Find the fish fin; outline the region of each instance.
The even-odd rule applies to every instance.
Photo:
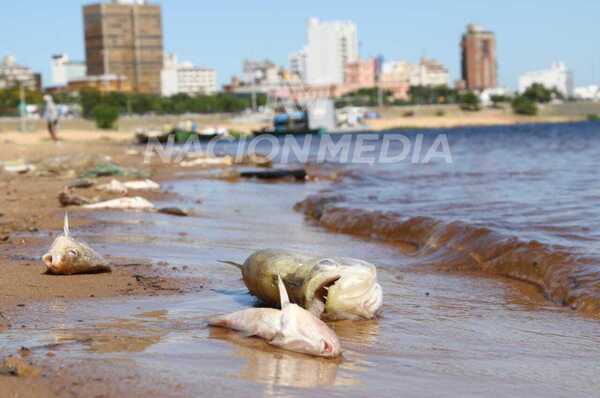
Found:
[[[69,237],[70,233],[69,223],[68,212],[65,212],[63,229],[65,238],[66,237]]]
[[[240,269],[240,271],[243,267],[243,264],[237,263],[232,261],[222,260],[218,260],[219,263],[222,263],[232,265]]]
[[[280,300],[281,307],[282,309],[287,306],[290,302],[288,294],[286,288],[280,275],[278,275],[278,285]]]
[[[285,279],[285,285],[290,288],[294,289],[298,289],[302,287],[304,283],[304,279],[294,277],[293,274],[289,274],[285,276],[281,279]],[[277,284],[278,282],[279,275],[273,275],[272,278],[273,279],[273,283]]]

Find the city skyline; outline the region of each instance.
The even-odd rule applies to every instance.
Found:
[[[287,5],[284,11],[275,16],[273,10],[281,7],[270,0],[258,7],[246,4],[186,4],[180,1],[156,1],[162,5],[166,52],[172,52],[199,65],[218,70],[220,84],[227,82],[232,74],[240,75],[242,60],[248,58],[268,58],[279,64],[287,66],[288,55],[306,44],[306,24],[309,17],[314,16],[326,20],[350,20],[357,24],[361,57],[383,54],[387,60],[402,59],[415,62],[423,55],[437,59],[448,68],[452,82],[460,77],[460,38],[467,24],[471,22],[482,25],[496,34],[498,53],[498,74],[500,86],[516,88],[519,74],[545,68],[554,61],[563,61],[574,72],[576,86],[597,83],[600,79],[600,56],[594,46],[594,38],[600,36],[600,27],[594,25],[595,15],[600,15],[600,6],[576,0],[570,4],[569,21],[565,21],[564,3],[553,1],[521,3],[512,0],[499,5],[482,5],[474,1],[464,1],[459,5],[450,5],[437,1],[400,8],[389,1],[372,2],[369,8],[339,1],[324,2],[308,1],[301,6],[297,4]],[[50,59],[53,54],[66,52],[74,60],[84,60],[83,20],[81,6],[91,1],[64,2],[42,9],[32,0],[21,0],[3,12],[4,17],[14,22],[0,25],[0,33],[5,37],[34,38],[5,43],[0,50],[1,55],[12,54],[21,63],[43,73],[45,85],[50,81]],[[398,9],[397,13],[391,13],[389,9]]]

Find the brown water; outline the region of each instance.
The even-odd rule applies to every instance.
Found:
[[[491,173],[489,178],[466,175],[468,167],[461,163],[472,156],[467,149],[456,146],[452,173],[440,164],[424,166],[428,173],[415,166],[374,167],[357,171],[353,166],[342,166],[349,177],[333,187],[327,183],[286,184],[232,183],[197,179],[171,183],[169,188],[180,195],[167,204],[197,209],[198,217],[176,218],[159,214],[102,212],[98,215],[111,226],[78,233],[101,252],[167,262],[188,274],[208,277],[208,285],[202,293],[177,297],[94,300],[72,303],[58,300],[29,309],[25,317],[35,313],[34,330],[13,330],[0,335],[0,349],[13,351],[22,344],[33,348],[35,354],[51,350],[72,368],[92,367],[114,376],[106,383],[123,383],[133,390],[162,385],[160,396],[270,396],[285,397],[327,395],[344,397],[499,396],[590,397],[600,392],[600,329],[597,321],[549,301],[530,284],[504,278],[487,278],[471,272],[475,267],[464,259],[478,257],[470,245],[473,240],[479,245],[512,242],[522,250],[564,252],[576,262],[596,258],[598,230],[594,227],[598,210],[591,200],[581,201],[591,195],[592,162],[582,161],[578,172],[566,171],[568,164],[553,165],[551,171],[539,171],[538,187],[532,187],[536,178],[526,173],[538,163],[531,160],[539,150],[475,173]],[[246,291],[237,269],[218,264],[217,260],[243,261],[253,250],[272,247],[362,258],[377,264],[384,293],[384,317],[369,322],[340,322],[332,324],[345,350],[342,361],[317,359],[273,349],[261,341],[205,326],[206,317],[258,304]],[[319,209],[321,223],[306,222],[303,214],[291,208],[305,197],[313,197],[307,209]],[[492,170],[522,166],[524,175],[511,179],[505,172]],[[322,198],[333,192],[344,197],[323,208]],[[439,263],[463,272],[438,272]],[[589,142],[580,150],[600,151]],[[324,226],[353,234],[332,234]],[[528,225],[526,208],[536,214]],[[502,189],[491,190],[495,179]],[[488,151],[500,150],[489,143]],[[577,164],[576,154],[567,155]],[[554,228],[537,228],[541,223]],[[569,224],[577,226],[564,233]],[[541,243],[526,243],[533,238]]]

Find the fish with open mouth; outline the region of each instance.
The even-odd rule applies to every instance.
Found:
[[[263,338],[270,344],[291,351],[316,356],[332,358],[341,355],[341,345],[334,331],[322,321],[306,310],[295,304],[291,303],[282,279],[278,276],[275,288],[279,294],[281,310],[272,308],[252,308],[235,312],[227,315],[218,316],[209,320],[209,325],[228,328],[242,332],[250,336],[255,336]]]
[[[276,306],[278,302],[277,277],[281,276],[288,290],[291,300],[321,319],[330,320],[347,320],[372,319],[380,313],[383,301],[382,289],[377,280],[377,274],[375,265],[359,259],[340,257],[328,258],[282,250],[267,249],[255,252],[242,264],[229,261],[221,261],[236,266],[241,270],[244,282],[251,293],[269,306]]]
[[[76,240],[70,236],[69,223],[68,214],[65,213],[64,224],[64,234],[56,238],[47,253],[42,256],[42,261],[46,264],[47,268],[46,273],[56,275],[64,275],[111,272],[111,269],[107,261],[99,254],[82,241]]]

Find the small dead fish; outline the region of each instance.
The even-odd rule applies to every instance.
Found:
[[[89,209],[124,209],[141,210],[145,210],[154,209],[154,205],[147,200],[141,197],[125,197],[97,203],[85,205],[82,207]]]
[[[57,275],[66,275],[92,273],[112,272],[107,261],[99,254],[83,242],[73,239],[70,235],[68,214],[65,214],[64,225],[64,235],[56,238],[49,250],[42,258],[47,267],[46,273]]]
[[[291,303],[282,279],[278,277],[276,288],[278,289],[280,298],[281,310],[270,308],[252,308],[213,318],[209,320],[209,325],[228,328],[242,332],[250,336],[256,336],[265,339],[270,344],[288,350],[315,356],[326,357],[335,357],[341,355],[341,346],[336,334],[322,321],[296,304]]]

